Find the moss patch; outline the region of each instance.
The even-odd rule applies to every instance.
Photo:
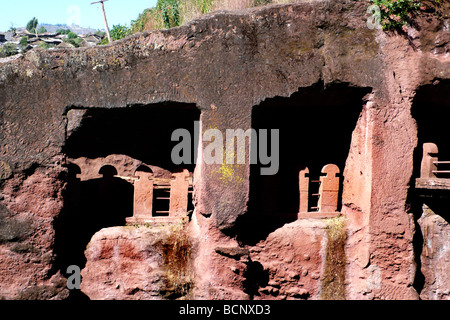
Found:
[[[325,267],[322,279],[322,289],[321,298],[324,300],[344,300],[346,296],[345,287],[345,269],[346,265],[345,244],[347,238],[346,225],[346,217],[337,217],[328,220],[327,233],[328,241],[326,250]]]

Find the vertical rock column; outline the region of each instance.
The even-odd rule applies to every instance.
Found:
[[[135,181],[134,188],[134,200],[133,217],[126,219],[128,223],[135,223],[143,220],[152,218],[153,206],[153,190],[154,186],[152,178],[154,174],[147,172],[137,171],[136,175],[140,179]]]

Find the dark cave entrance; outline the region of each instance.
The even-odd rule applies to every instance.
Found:
[[[450,160],[450,145],[448,115],[450,108],[450,81],[448,80],[432,85],[426,85],[418,89],[412,105],[412,117],[416,120],[418,129],[418,144],[414,152],[414,170],[413,174],[414,178],[419,178],[422,158],[422,148],[424,143],[432,142],[436,144],[439,149],[439,159],[446,160]],[[443,174],[438,178],[450,178],[450,174]],[[450,170],[450,167],[443,167],[438,170]]]
[[[415,281],[413,286],[419,294],[422,290],[424,286],[424,276],[421,272],[421,254],[424,240],[418,221],[422,214],[424,205],[428,206],[433,212],[440,216],[448,222],[450,221],[450,190],[437,190],[417,189],[415,186],[416,179],[420,178],[421,174],[421,165],[423,154],[423,147],[424,143],[433,143],[437,145],[439,161],[443,160],[450,161],[450,142],[448,118],[448,113],[450,110],[450,80],[445,80],[420,87],[416,92],[411,111],[412,117],[417,121],[418,135],[418,143],[413,155],[413,175],[411,181],[411,185],[408,196],[408,204],[411,208],[410,211],[414,214],[415,226],[416,231],[413,240],[413,244],[415,255],[415,259],[417,266]],[[446,171],[450,170],[450,165],[443,164],[437,166],[437,170],[442,171]],[[450,174],[444,173],[442,174],[436,174],[438,178],[450,179]]]
[[[171,157],[172,148],[179,143],[171,140],[172,134],[175,130],[183,128],[188,130],[193,138],[192,146],[198,137],[194,137],[194,122],[200,120],[200,112],[194,104],[178,103],[162,103],[151,105],[136,105],[124,108],[109,109],[97,108],[87,109],[81,121],[80,128],[70,135],[65,145],[64,152],[70,158],[86,157],[92,159],[103,157],[113,154],[124,154],[148,164],[166,169],[172,172],[180,168],[173,163]],[[191,172],[195,169],[194,159],[192,154],[192,164],[184,166]]]
[[[64,194],[64,207],[62,212],[55,223],[55,252],[57,256],[57,263],[60,270],[64,275],[68,266],[73,265],[79,266],[81,269],[85,266],[86,260],[84,254],[85,249],[92,236],[98,231],[104,228],[124,225],[125,216],[133,212],[133,185],[122,179],[114,177],[117,173],[115,167],[107,165],[102,167],[98,173],[103,176],[100,178],[81,181],[76,175],[80,173],[79,167],[71,163],[68,167],[67,185]]]
[[[274,175],[261,175],[261,164],[252,164],[250,170],[250,194],[247,213],[238,220],[237,233],[241,241],[253,244],[264,238],[271,232],[285,224],[297,220],[299,209],[299,171],[308,166],[310,181],[310,201],[309,210],[314,211],[318,199],[311,199],[318,191],[319,186],[313,184],[320,178],[322,168],[328,164],[336,164],[340,170],[340,192],[339,199],[341,199],[344,167],[348,156],[352,135],[363,107],[363,99],[372,90],[368,88],[359,88],[351,87],[346,84],[337,84],[326,87],[319,83],[311,87],[301,89],[288,98],[278,97],[268,99],[253,108],[252,117],[252,127],[257,130],[262,129],[279,129],[279,160],[279,172]],[[338,201],[338,212],[342,205],[341,200]]]
[[[103,109],[97,108],[81,109],[83,114],[78,126],[68,137],[63,151],[68,158],[75,159],[83,157],[90,159],[103,158],[113,154],[124,155],[146,164],[160,168],[165,172],[175,172],[180,169],[180,165],[174,164],[171,158],[172,149],[180,142],[171,140],[173,131],[180,129],[187,129],[191,135],[192,148],[198,140],[195,124],[200,119],[200,112],[194,104],[174,103],[163,103],[152,105],[138,105],[115,109]],[[126,217],[133,217],[133,206],[134,188],[133,183],[117,176],[120,164],[102,166],[98,173],[99,178],[95,178],[81,181],[77,176],[81,173],[80,167],[74,164],[68,164],[67,186],[64,193],[64,209],[55,222],[55,240],[56,266],[65,275],[68,266],[76,265],[83,269],[86,262],[84,251],[92,236],[103,228],[126,225]],[[181,164],[192,173],[195,167],[195,162],[193,158],[190,164]],[[159,204],[161,211],[169,205]],[[81,292],[72,292],[72,297],[76,297]],[[192,211],[192,197],[189,203]]]

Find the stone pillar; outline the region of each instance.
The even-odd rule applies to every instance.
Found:
[[[152,178],[153,178],[153,174],[149,172],[137,171],[135,175],[140,178],[134,182],[134,211],[133,209],[134,218],[151,218],[153,210],[153,188],[154,186]]]
[[[307,167],[304,169],[299,171],[299,189],[300,195],[299,212],[308,212],[309,200],[309,177],[306,176],[309,174],[309,170]]]
[[[181,172],[173,173],[174,180],[171,181],[170,204],[170,216],[177,217],[187,213],[188,205],[188,200],[190,180],[190,175],[189,170],[185,169]]]
[[[321,176],[320,178],[321,184],[319,190],[320,197],[318,205],[319,209],[319,212],[336,212],[337,210],[338,199],[339,189],[339,177],[336,175],[340,173],[339,168],[333,164],[329,164],[324,166],[321,172],[326,174],[326,176]]]
[[[421,229],[424,241],[421,256],[421,270],[424,276],[424,286],[420,294],[421,299],[426,300],[450,300],[450,264],[447,262],[450,261],[450,247],[448,244],[450,237],[450,224],[440,215],[431,210],[425,203],[423,206],[423,213],[421,217],[418,221]]]
[[[437,167],[435,163],[433,163],[438,161],[437,153],[438,155],[438,147],[433,143],[424,143],[423,146],[423,156],[421,166],[421,171],[420,178],[436,178],[436,174],[432,171],[437,171]]]

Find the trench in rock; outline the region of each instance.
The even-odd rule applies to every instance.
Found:
[[[96,108],[86,109],[79,126],[66,140],[64,151],[68,158],[74,159],[84,157],[91,159],[106,157],[113,154],[124,155],[162,169],[166,172],[173,172],[179,169],[171,160],[171,151],[178,141],[171,141],[172,132],[183,127],[191,133],[192,143],[199,137],[194,137],[194,121],[199,121],[200,111],[193,104],[165,103],[146,106],[134,106],[117,109],[104,109]],[[133,198],[134,188],[132,183],[116,176],[120,168],[110,165],[102,166],[98,173],[98,178],[81,181],[77,176],[82,172],[76,164],[68,164],[67,187],[64,193],[64,209],[55,222],[55,252],[57,257],[56,264],[64,275],[69,265],[78,265],[82,270],[86,262],[84,251],[92,236],[103,228],[125,225],[125,218],[133,216]],[[164,210],[169,205],[159,203],[154,207],[158,210]],[[193,160],[191,165],[183,165],[192,173],[196,165]],[[192,197],[189,201],[189,209],[192,209]]]
[[[420,177],[424,143],[433,143],[437,145],[438,149],[438,161],[450,161],[450,146],[448,116],[448,112],[450,109],[450,81],[446,80],[438,83],[423,86],[418,89],[414,98],[411,111],[412,117],[417,121],[418,135],[418,143],[414,152],[413,165],[413,174],[410,185],[411,185],[408,196],[408,204],[412,213],[414,214],[415,226],[416,231],[414,235],[413,242],[415,257],[415,261],[417,266],[414,287],[419,294],[424,286],[424,276],[421,272],[421,262],[420,257],[423,245],[423,236],[419,225],[417,221],[422,215],[424,204],[430,208],[433,212],[439,215],[448,222],[450,221],[450,190],[419,190],[415,188],[415,180]],[[437,169],[441,171],[446,171],[450,170],[450,165],[442,164]],[[450,174],[442,173],[444,174],[438,174],[438,178],[450,179]]]
[[[336,164],[340,170],[340,188],[338,207],[339,212],[342,205],[343,174],[350,147],[352,134],[362,110],[364,97],[370,92],[371,88],[359,88],[351,87],[344,83],[331,85],[326,88],[320,83],[311,87],[301,89],[288,98],[278,97],[268,99],[253,108],[252,117],[252,127],[257,130],[262,129],[279,129],[279,172],[274,175],[261,175],[261,163],[251,165],[250,174],[250,194],[247,213],[238,219],[236,227],[234,231],[242,242],[252,244],[266,238],[268,234],[285,224],[296,220],[299,209],[299,170],[309,167],[310,187],[309,211],[315,212],[318,200],[316,195],[320,186],[314,182],[320,179],[322,168],[328,164]],[[272,153],[270,146],[268,154]]]

